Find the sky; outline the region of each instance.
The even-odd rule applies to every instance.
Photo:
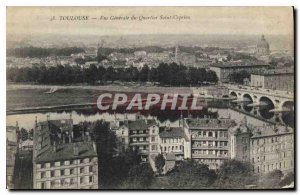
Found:
[[[22,37],[51,34],[64,35],[116,35],[139,34],[220,34],[259,35],[263,34],[268,35],[278,35],[293,36],[293,11],[292,7],[7,7],[7,36]],[[58,20],[60,16],[88,16],[91,18],[99,18],[102,16],[109,17],[107,21],[101,20],[73,21],[59,20],[49,21],[54,15]],[[145,20],[141,21],[137,20],[109,20],[115,16],[127,16],[130,18],[133,16],[138,17],[142,16],[147,17],[159,17],[155,20]],[[184,16],[189,19],[179,20],[173,19],[161,20],[159,16]]]

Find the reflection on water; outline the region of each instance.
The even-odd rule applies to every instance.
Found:
[[[88,121],[92,122],[94,121],[103,119],[107,121],[112,121],[116,119],[123,119],[134,120],[137,116],[139,114],[143,115],[146,118],[152,118],[156,119],[162,125],[178,126],[180,117],[185,117],[202,118],[206,116],[214,118],[220,117],[221,118],[226,118],[230,117],[234,119],[239,123],[246,116],[249,123],[254,125],[261,126],[267,123],[255,118],[233,110],[229,109],[220,108],[218,109],[206,109],[199,111],[183,111],[185,112],[177,111],[170,111],[152,110],[147,112],[133,113],[110,113],[106,112],[102,113],[97,112],[95,113],[83,113],[79,111],[64,112],[33,113],[27,114],[23,114],[11,115],[7,116],[6,121],[7,125],[15,126],[17,120],[18,121],[19,126],[28,129],[32,129],[34,126],[35,117],[37,117],[38,121],[43,121],[47,120],[47,115],[49,115],[51,120],[64,119],[72,117],[75,124],[84,121]]]

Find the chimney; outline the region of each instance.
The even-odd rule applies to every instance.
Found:
[[[73,135],[69,134],[69,143],[73,142],[72,141],[72,136]]]
[[[37,127],[37,116],[35,116],[35,127]]]
[[[75,143],[73,143],[73,150],[74,154],[73,152],[74,156],[79,156],[79,149],[77,144]]]
[[[96,154],[97,152],[97,148],[95,142],[93,142],[93,149]]]
[[[83,131],[82,129],[81,134],[82,140],[85,141],[84,129]]]
[[[87,130],[86,134],[87,138],[87,141],[91,141],[91,136],[89,132]]]
[[[62,134],[62,141],[64,145],[65,143],[65,138],[66,138],[65,134]]]
[[[57,150],[56,141],[54,141],[53,146],[53,152],[56,152]]]

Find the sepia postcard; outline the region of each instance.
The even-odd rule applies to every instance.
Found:
[[[294,7],[15,7],[7,6],[6,12],[6,189],[32,189],[53,190],[57,189],[142,190],[230,190],[234,189],[247,190],[295,190],[295,110]]]

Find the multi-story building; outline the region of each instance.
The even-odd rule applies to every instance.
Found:
[[[111,130],[116,133],[115,134],[117,139],[117,146],[118,152],[125,152],[126,150],[129,146],[129,136],[128,121],[126,120],[123,121],[121,120],[110,121],[110,130]]]
[[[236,159],[237,160],[246,162],[250,162],[250,139],[252,135],[252,133],[251,129],[247,123],[246,116],[245,118],[241,123],[230,130],[230,154],[232,159]]]
[[[149,120],[147,119],[139,119],[135,121],[128,121],[129,137],[129,147],[134,150],[138,150],[141,157],[143,161],[147,161],[149,155],[154,153],[158,153],[159,133],[159,127],[157,123],[154,119]]]
[[[174,154],[175,160],[178,161],[185,159],[190,158],[190,142],[189,138],[184,131],[184,128],[180,127],[164,127],[162,132],[159,134],[160,142],[159,152],[165,154]]]
[[[186,118],[184,121],[185,128],[187,128],[190,134],[191,138],[191,158],[208,165],[210,169],[218,169],[222,163],[226,160],[230,158],[230,149],[229,134],[229,130],[236,125],[235,121],[231,119],[215,119],[203,118],[199,119],[195,118]]]
[[[249,63],[231,62],[227,62],[225,63],[220,63],[214,64],[210,66],[210,70],[211,70],[217,73],[216,74],[220,82],[225,83],[230,82],[229,77],[232,73],[242,71],[246,71],[250,73],[251,73],[263,70],[268,67],[270,66],[265,64],[254,62],[256,63]]]
[[[116,122],[111,123],[111,129],[114,130],[119,141],[119,150],[123,150],[128,147],[133,150],[137,150],[143,161],[147,161],[150,154],[158,153],[159,145],[159,127],[157,123],[154,119],[143,119],[139,118],[135,120],[114,121]]]
[[[250,156],[251,162],[254,167],[254,172],[258,174],[262,174],[270,172],[277,169],[282,171],[283,173],[294,172],[294,133],[292,128],[282,126],[266,125],[261,127],[254,129],[253,131],[253,135],[250,140]]]
[[[18,144],[17,131],[19,131],[19,129],[18,125],[14,126],[7,126],[6,129],[6,184],[8,189],[14,189],[15,185],[14,184],[15,161],[18,148]]]
[[[75,128],[81,132],[75,132],[72,119],[68,119],[64,120],[49,120],[37,123],[36,121],[34,132],[33,161],[33,189],[98,189],[98,161],[96,147],[95,143],[91,139],[91,134],[83,129]]]
[[[251,74],[251,86],[264,88],[265,89],[279,90],[284,91],[293,92],[294,90],[294,73],[290,71],[281,71],[275,70],[271,71],[270,70],[262,72]]]

